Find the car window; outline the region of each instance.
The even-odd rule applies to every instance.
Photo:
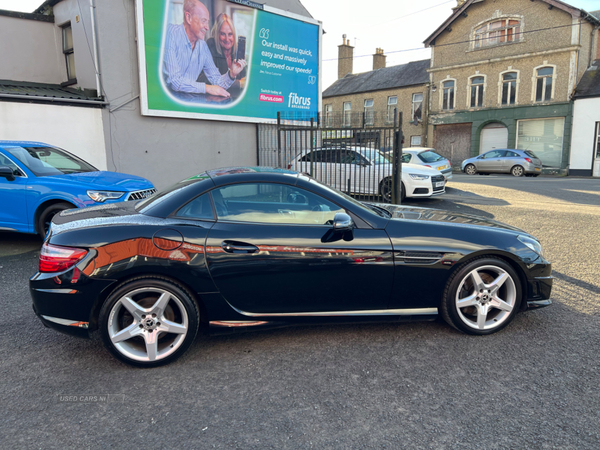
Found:
[[[211,192],[217,214],[219,220],[259,223],[313,225],[322,225],[331,223],[336,213],[345,211],[344,209],[320,196],[300,188],[288,185],[272,183],[243,183],[216,188]]]
[[[419,159],[425,163],[433,163],[445,159],[444,157],[440,155],[433,151],[426,151],[418,154]]]
[[[409,163],[412,157],[412,155],[408,153],[404,153],[402,156],[402,162],[405,163]]]
[[[204,194],[187,203],[174,214],[179,217],[203,220],[214,220],[213,212],[209,194]]]
[[[497,158],[502,157],[505,153],[505,151],[503,150],[493,150],[483,155],[483,158],[486,159]]]
[[[510,151],[507,151],[505,155],[505,157],[522,157],[518,153]]]
[[[524,151],[525,154],[530,157],[533,158],[540,159],[531,151]]]
[[[24,147],[19,146],[4,149],[15,157],[37,176],[46,176],[85,172],[93,172],[98,170],[86,162],[63,150],[51,147],[40,147],[34,146]]]
[[[25,176],[14,162],[13,162],[8,158],[1,154],[0,155],[0,166],[3,166],[8,167],[13,171],[13,175],[21,177]]]

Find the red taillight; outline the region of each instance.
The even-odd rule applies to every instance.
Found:
[[[448,167],[451,167],[451,163],[452,162],[448,161]]]
[[[39,272],[43,272],[48,273],[65,271],[83,259],[88,254],[87,250],[78,248],[56,246],[46,243],[42,246],[39,263]]]
[[[527,162],[532,163],[534,162],[529,158],[525,157],[527,158],[524,158]]]

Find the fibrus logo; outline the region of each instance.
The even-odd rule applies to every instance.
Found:
[[[302,97],[297,94],[293,92],[289,94],[288,101],[288,107],[293,108],[306,109],[310,108],[311,101],[310,97]]]

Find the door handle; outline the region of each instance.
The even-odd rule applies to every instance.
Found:
[[[241,242],[229,241],[223,241],[221,246],[225,252],[232,253],[255,253],[259,251],[258,247],[253,245]]]

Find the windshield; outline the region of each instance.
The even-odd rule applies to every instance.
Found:
[[[15,157],[37,176],[46,176],[99,171],[95,167],[61,149],[50,147],[17,147],[5,148],[5,150]]]
[[[431,163],[439,161],[444,159],[445,158],[433,151],[426,151],[418,154],[419,158],[424,162],[427,163]]]
[[[369,149],[361,149],[359,152],[364,156],[370,160],[372,164],[388,164],[391,162],[386,155],[377,150]]]

